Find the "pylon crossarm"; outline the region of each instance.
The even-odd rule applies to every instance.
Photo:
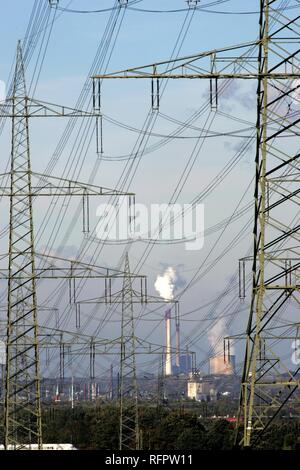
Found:
[[[36,257],[39,259],[48,260],[48,262],[57,263],[63,262],[69,264],[69,269],[71,270],[77,268],[85,269],[97,273],[102,274],[106,274],[112,276],[119,276],[124,277],[125,273],[124,271],[115,269],[92,264],[93,263],[86,263],[78,259],[73,259],[61,257],[62,256],[48,255],[43,253],[35,252]],[[139,275],[131,273],[132,278],[145,278],[145,275]]]
[[[283,324],[271,326],[264,330],[264,338],[273,339],[278,339],[282,338],[287,339],[295,339],[300,338],[300,323],[290,322],[289,323],[283,322]],[[235,335],[226,336],[223,341],[231,341],[236,342],[241,340],[245,340],[247,337],[246,333],[239,333]]]
[[[238,45],[231,46],[227,48],[222,48],[176,59],[136,67],[104,74],[96,74],[91,78],[95,80],[112,79],[185,79],[246,79],[244,80],[263,78],[268,78],[274,80],[298,79],[299,74],[297,70],[288,72],[275,70],[263,72],[251,71],[246,70],[242,72],[236,72],[237,68],[241,66],[247,64],[252,66],[257,59],[248,55],[250,49],[255,55],[255,48],[260,45],[260,41],[256,41]],[[282,58],[281,66],[289,62],[293,58],[297,59],[295,53],[283,56],[280,51],[273,51],[278,58]],[[245,54],[234,57],[221,55],[227,52],[243,49],[248,48]],[[280,68],[278,64],[276,68]]]
[[[30,118],[37,117],[39,118],[44,117],[79,117],[84,118],[99,117],[102,115],[94,111],[90,112],[77,109],[30,98],[26,96],[18,96],[18,100],[23,101],[27,106],[22,110],[16,110],[14,106],[15,98],[9,98],[4,101],[0,102],[0,118],[14,118],[25,117],[24,113],[26,113],[26,117]]]
[[[120,337],[109,339],[101,338],[78,332],[74,332],[66,330],[40,325],[38,334],[39,340],[39,346],[40,350],[47,348],[55,349],[60,347],[62,344],[66,348],[73,348],[68,350],[68,354],[72,355],[81,354],[88,351],[81,348],[83,347],[90,348],[91,344],[95,347],[95,353],[97,354],[118,355],[120,346],[122,342],[122,338]],[[139,337],[135,337],[136,350],[136,354],[146,355],[150,354],[155,355],[162,355],[165,351],[165,346],[153,342],[147,341]],[[171,347],[171,353],[174,354],[179,350],[177,348]],[[26,343],[21,342],[18,346],[26,346]],[[186,352],[186,348],[180,351],[182,353]],[[196,354],[192,351],[189,351],[190,354]]]
[[[39,196],[45,196],[49,197],[56,196],[85,196],[83,197],[92,196],[130,196],[134,198],[135,194],[131,192],[126,192],[100,186],[92,185],[87,183],[41,174],[35,172],[31,172],[31,177],[39,179],[41,181],[37,186],[31,185],[31,189],[30,196],[34,197]],[[10,186],[1,185],[0,191],[2,196],[12,197]],[[19,171],[14,172],[17,178],[18,176],[23,177],[25,172]],[[5,173],[0,175],[0,178],[11,177],[11,173]],[[18,190],[18,196],[28,195],[28,193],[23,192]]]
[[[141,291],[139,291],[132,289],[132,304],[139,304],[143,303],[148,304],[161,304],[165,305],[166,301],[160,297],[148,295],[147,293],[144,293],[141,300]],[[107,296],[101,296],[95,298],[78,300],[77,304],[87,305],[100,304],[107,303]],[[122,303],[122,289],[111,294],[110,299],[110,303]],[[179,307],[179,301],[175,299],[172,299],[167,302],[174,305],[177,311]],[[134,273],[130,273],[130,278],[133,280],[138,278],[145,279],[145,275],[135,275]]]
[[[36,267],[35,274],[35,279],[76,279],[91,278],[95,279],[99,278],[108,279],[123,279],[125,273],[119,270],[81,262],[80,260],[72,259],[35,252],[36,259],[41,261],[45,264],[42,268]],[[0,268],[0,279],[7,280],[9,274],[9,270],[4,268]],[[146,276],[131,273],[131,278],[146,281]],[[15,279],[22,279],[22,274],[15,276]],[[0,259],[5,259],[9,255],[1,255]]]
[[[206,51],[187,56],[181,57],[174,60],[168,60],[140,66],[110,73],[100,74],[96,74],[91,77],[94,79],[119,78],[160,78],[170,76],[174,78],[184,78],[187,76],[181,72],[189,67],[196,66],[201,67],[204,73],[207,71],[211,72],[212,65],[215,65],[218,60],[225,62],[226,60],[234,63],[242,60],[243,56],[231,57],[229,59],[221,55],[221,54],[237,50],[245,49],[250,47],[254,47],[258,45],[258,41],[253,41],[241,44],[229,46],[228,47]],[[180,71],[179,73],[175,74],[175,71]]]
[[[55,312],[58,311],[58,308],[53,306],[54,307],[44,306],[37,306],[37,309],[42,312],[47,311]],[[0,305],[0,312],[7,312],[7,305]],[[0,318],[0,329],[6,325],[6,320],[1,320]]]
[[[257,81],[258,75],[255,73],[250,72],[240,73],[213,73],[209,72],[203,73],[200,72],[196,73],[163,73],[159,74],[154,72],[152,73],[142,75],[131,75],[127,70],[122,72],[114,72],[125,74],[123,75],[101,75],[93,77],[95,79],[143,79],[155,78],[162,79],[221,79],[225,80],[230,79],[238,79],[251,80],[256,79]],[[282,73],[269,73],[261,76],[264,78],[275,79],[279,80],[292,79],[296,79],[300,76],[297,72],[288,74]]]

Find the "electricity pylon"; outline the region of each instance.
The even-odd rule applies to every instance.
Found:
[[[133,288],[132,281],[136,280],[139,276],[130,272],[128,254],[126,254],[125,261],[123,286],[121,294],[117,291],[101,297],[88,300],[78,300],[77,305],[78,312],[84,306],[110,303],[114,305],[120,303],[122,304],[121,332],[121,336],[112,342],[114,346],[119,342],[121,351],[120,362],[120,375],[119,390],[120,412],[120,423],[119,446],[119,450],[135,450],[140,448],[141,444],[138,420],[138,399],[137,377],[135,355],[158,355],[161,359],[161,376],[158,381],[158,396],[157,400],[159,408],[164,399],[164,368],[165,346],[154,344],[138,337],[135,332],[135,320],[133,308],[135,304],[145,305],[158,304],[166,304],[165,300],[161,298],[153,296],[149,296],[147,292],[147,286],[141,274],[141,289],[138,291]],[[176,321],[179,322],[179,304],[177,300],[170,300],[169,303],[174,303],[175,317]],[[170,348],[171,355],[178,357],[183,352],[179,348],[178,342],[175,348]],[[106,350],[103,354],[111,354],[115,352],[112,347]]]
[[[29,117],[92,117],[96,114],[56,105],[29,98],[27,94],[21,44],[18,42],[12,97],[0,103],[0,116],[12,118],[12,135],[11,168],[9,173],[0,175],[1,178],[10,177],[10,187],[1,186],[2,195],[10,198],[8,269],[8,288],[5,379],[4,404],[4,449],[22,449],[33,443],[42,449],[42,432],[39,357],[39,344],[36,289],[37,271],[35,265],[35,256],[33,214],[33,198],[40,196],[82,196],[85,208],[88,196],[119,195],[129,195],[129,193],[49,176],[40,175],[31,171],[29,131]],[[74,275],[73,267],[80,272],[82,268],[75,262],[65,277],[71,279]],[[31,184],[33,176],[40,178],[40,184],[35,187]],[[97,274],[97,267],[95,276],[108,278],[110,274]]]
[[[255,198],[253,271],[252,295],[249,319],[246,334],[246,349],[240,396],[239,423],[243,423],[243,435],[241,439],[238,432],[236,442],[247,447],[256,442],[267,427],[290,401],[300,384],[297,375],[300,371],[299,363],[292,372],[291,353],[286,361],[286,340],[290,351],[293,339],[299,339],[300,328],[295,319],[296,310],[299,306],[299,271],[300,265],[299,234],[299,215],[296,210],[299,206],[299,151],[296,146],[300,120],[298,116],[300,87],[299,80],[300,69],[298,44],[300,27],[299,16],[293,16],[293,9],[286,9],[282,0],[258,0],[260,9],[259,38],[255,41],[204,52],[180,58],[95,76],[93,80],[116,79],[152,79],[151,100],[153,110],[158,111],[160,104],[160,81],[164,79],[208,79],[210,83],[210,101],[212,109],[216,109],[225,86],[223,82],[229,79],[257,80],[257,138],[255,168]]]
[[[299,120],[297,108],[299,104],[299,80],[291,81],[288,72],[300,72],[298,41],[300,28],[299,17],[289,18],[285,11],[277,11],[280,1],[261,0],[260,25],[260,36],[258,56],[257,119],[256,171],[255,194],[254,247],[252,262],[252,291],[250,312],[246,335],[246,348],[240,398],[239,421],[243,427],[243,436],[236,435],[236,443],[248,447],[256,444],[267,427],[281,412],[284,406],[291,404],[292,397],[297,399],[297,391],[299,384],[299,364],[293,364],[291,347],[292,341],[299,337],[299,323],[295,317],[299,308],[299,270],[300,266],[299,233],[299,146],[296,139],[299,134]],[[288,76],[279,81],[269,76],[278,70],[284,70]]]
[[[11,182],[9,237],[9,270],[8,293],[7,330],[6,359],[4,423],[5,433],[5,448],[21,448],[27,443],[28,435],[41,449],[42,439],[38,343],[37,309],[35,279],[34,244],[32,213],[31,176],[27,104],[24,98],[27,94],[26,89],[21,47],[18,43],[12,102],[13,117],[11,163]],[[22,273],[23,279],[14,279]]]
[[[120,417],[119,450],[138,450],[140,446],[139,419],[138,406],[138,391],[136,369],[135,340],[135,331],[133,305],[133,294],[128,255],[126,252],[124,270],[125,274],[122,291],[122,306],[121,329],[120,377],[120,391],[119,395],[120,405]]]

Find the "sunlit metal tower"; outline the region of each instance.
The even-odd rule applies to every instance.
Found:
[[[7,331],[5,389],[5,404],[4,415],[5,433],[4,440],[5,447],[22,448],[22,444],[29,444],[28,437],[40,448],[42,443],[38,340],[37,311],[35,277],[31,177],[28,122],[27,97],[21,46],[19,41],[17,52],[12,101],[13,116],[12,121],[12,139],[10,185],[9,260]]]
[[[128,253],[126,253],[124,270],[125,274],[122,292],[122,307],[121,330],[121,344],[120,367],[120,423],[119,446],[119,450],[138,450],[140,446],[139,444],[140,438],[139,427],[138,404],[138,392],[136,370],[135,341],[135,327],[134,322],[133,299],[132,281],[130,275],[130,268],[129,264]]]
[[[62,260],[68,265],[58,273],[49,262],[49,256],[36,253],[34,243],[33,210],[32,203],[34,198],[41,196],[81,197],[83,201],[84,226],[89,225],[89,197],[130,195],[128,193],[81,182],[33,172],[30,161],[29,118],[50,117],[74,117],[86,118],[99,117],[99,113],[84,111],[37,100],[27,96],[21,43],[18,44],[12,96],[0,103],[0,117],[12,118],[12,147],[10,172],[1,174],[1,195],[9,197],[10,201],[8,269],[1,269],[0,278],[8,280],[5,386],[4,395],[4,445],[6,449],[21,449],[35,443],[38,448],[42,448],[42,435],[39,360],[39,339],[37,314],[36,281],[44,276],[49,279],[59,278],[72,279],[83,276],[107,279],[120,275],[123,279],[123,273],[89,265],[85,265],[76,260]],[[35,258],[45,262],[44,269],[35,269]],[[7,177],[10,179],[10,185],[6,187],[2,180]],[[34,178],[39,180],[38,185],[31,184]],[[73,287],[75,296],[75,283]]]
[[[239,420],[243,428],[243,436],[237,435],[237,444],[248,447],[256,444],[265,430],[281,412],[283,408],[288,406],[299,385],[299,364],[293,363],[291,347],[299,335],[299,322],[297,318],[299,310],[299,269],[300,265],[299,234],[299,145],[298,141],[299,123],[299,79],[293,77],[294,73],[299,75],[300,69],[299,57],[300,51],[298,47],[300,25],[298,16],[291,17],[278,0],[261,0],[259,49],[258,58],[256,175],[255,196],[254,249],[252,260],[252,294],[250,312],[246,336],[246,349],[241,388]],[[273,76],[277,71],[287,74],[277,81]]]

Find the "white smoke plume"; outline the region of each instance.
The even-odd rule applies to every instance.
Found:
[[[225,318],[220,318],[214,325],[210,330],[208,334],[208,339],[210,344],[213,349],[215,355],[224,355],[224,338],[228,336],[228,334],[225,322]],[[235,354],[233,341],[229,339],[230,356]],[[229,353],[226,348],[226,354]],[[226,341],[226,347],[227,349],[227,339]]]
[[[213,326],[210,330],[208,334],[208,339],[211,346],[213,348],[214,354],[218,355],[223,354],[223,339],[226,335],[226,331],[225,320],[224,318],[220,318]]]
[[[166,301],[171,300],[173,300],[174,296],[174,289],[176,284],[177,278],[176,270],[172,267],[168,267],[165,271],[163,275],[158,275],[155,282],[154,286],[157,291],[161,297],[165,299]]]

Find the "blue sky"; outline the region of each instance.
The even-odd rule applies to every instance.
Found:
[[[71,106],[75,104],[95,55],[111,12],[90,14],[83,14],[58,11],[35,95],[42,99]],[[188,11],[172,13],[149,13],[127,9],[107,69],[112,71],[169,59]],[[189,13],[190,26],[184,39],[179,55],[188,55],[203,51],[256,39],[258,35],[258,14],[233,15],[216,12],[257,11],[259,2],[255,0],[230,0],[210,8],[210,12],[198,11]],[[158,150],[143,157],[131,186],[140,203],[168,202],[192,151],[195,141],[176,140]],[[197,254],[187,252],[180,246],[156,246],[143,266],[143,273],[148,274],[151,293],[156,294],[153,287],[156,275],[161,273],[163,266],[177,266],[186,284],[195,272],[222,253],[228,243],[234,239],[241,226],[249,220],[249,214],[239,223],[235,224],[221,235],[217,233],[206,239],[204,249]],[[238,259],[244,255],[251,243],[251,225],[243,241],[231,251],[193,288],[183,296],[181,311],[187,314],[191,309],[197,312],[183,317],[182,326],[184,336],[188,337],[196,324],[206,314],[220,315],[223,305],[215,313],[205,309],[197,310],[202,304],[210,301],[226,287],[238,265]],[[150,100],[150,82],[111,81],[103,85],[103,112],[113,118],[140,129],[149,110]],[[251,181],[254,171],[252,146],[235,169],[205,202],[206,223],[208,227],[231,215],[243,193],[250,184],[242,204],[252,201]],[[180,197],[180,203],[187,203],[203,190],[206,186],[222,169],[243,143],[242,139],[223,138],[209,140],[204,144]],[[0,78],[6,81],[13,62],[17,39],[23,38],[33,3],[31,0],[13,0],[2,5]],[[161,112],[182,121],[198,109],[207,97],[208,84],[201,81],[190,82],[183,80],[169,83],[162,102]],[[33,166],[38,171],[44,171],[54,151],[66,122],[44,122],[32,123],[31,132]],[[250,122],[251,126],[255,121],[255,87],[234,82],[221,104],[222,111]],[[112,156],[131,154],[138,135],[105,122],[104,127],[105,155]],[[102,162],[100,172],[95,175],[95,184],[115,187],[125,164],[121,162]],[[108,9],[114,4],[114,0],[60,0],[60,6],[79,10]],[[142,0],[134,6],[141,9],[186,9],[185,0]],[[92,142],[80,170],[75,172],[79,180],[88,180],[95,164],[95,148]],[[108,246],[101,253],[97,264],[117,265],[124,247],[114,249]],[[67,240],[66,253],[75,255],[83,241],[78,223]],[[248,125],[238,124],[217,115],[211,128],[216,131],[237,129]],[[68,164],[68,157],[72,147],[72,140],[56,165],[54,174],[60,174]],[[158,134],[174,131],[174,125],[159,119],[154,129]],[[130,250],[131,263],[134,268],[146,246],[137,245]],[[9,155],[9,127],[1,138],[3,153]],[[234,333],[246,322],[245,312],[238,320],[230,333]],[[163,327],[159,324],[151,338],[163,340]],[[64,228],[52,247],[54,251],[60,247],[65,234]],[[35,64],[34,57],[26,75],[29,81]],[[48,231],[39,240],[40,247],[47,243]],[[199,348],[205,351],[208,346],[206,334]],[[36,230],[41,226],[42,216],[40,212],[36,217]],[[194,124],[201,127],[207,119],[205,115]],[[39,206],[43,212],[47,211],[47,201],[42,201]],[[214,2],[202,0],[201,6]],[[209,254],[215,242],[217,249]],[[158,141],[151,137],[150,144]],[[142,326],[147,333],[149,326]],[[1,227],[6,223],[3,218]]]
[[[186,12],[158,14],[128,10],[121,29],[115,53],[112,58],[111,67],[125,68],[168,58],[174,45],[174,41],[184,19]],[[44,72],[44,78],[49,78],[84,74],[89,67],[110,12],[94,14],[76,14],[59,12],[47,57],[47,65]],[[195,12],[193,21],[182,50],[183,55],[244,41],[254,38],[258,34],[257,25],[257,14],[239,16],[202,12]],[[2,5],[2,16],[8,20],[2,23],[1,34],[4,46],[0,58],[1,72],[6,77],[11,65],[17,39],[23,37],[31,9],[34,2],[30,0],[13,0]],[[60,0],[61,7],[68,6],[75,10],[89,10],[112,7],[114,0],[72,0]],[[135,6],[144,9],[183,9],[187,3],[183,0],[144,0]],[[210,10],[236,11],[241,10],[256,11],[259,3],[255,0],[242,1],[231,0],[223,5],[211,7]]]

